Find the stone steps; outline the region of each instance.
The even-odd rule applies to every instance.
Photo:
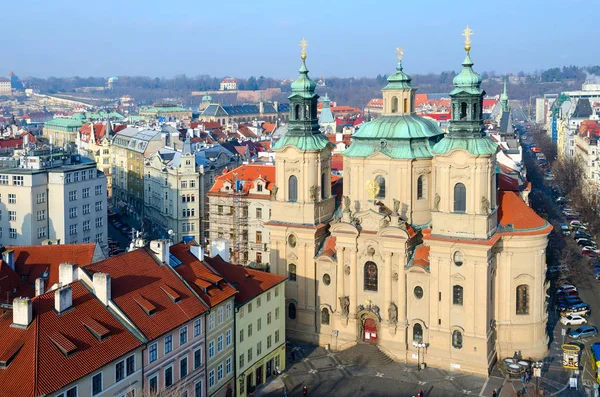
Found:
[[[355,346],[340,352],[336,355],[339,360],[345,364],[349,364],[371,366],[378,366],[392,363],[393,360],[379,349],[376,345],[372,345],[363,343],[360,343]]]

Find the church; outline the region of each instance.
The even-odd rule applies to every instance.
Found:
[[[309,78],[306,63],[306,46],[304,41],[299,76],[291,85],[289,126],[285,135],[274,144],[277,187],[271,205],[270,235],[272,272],[288,276],[286,295],[287,336],[342,351],[358,343],[372,343],[397,361],[487,375],[495,362],[518,352],[525,358],[541,359],[546,356],[548,343],[545,291],[546,249],[552,226],[530,209],[516,192],[498,190],[496,176],[498,145],[485,135],[483,123],[481,77],[472,69],[470,29],[465,29],[465,57],[450,94],[452,114],[448,135],[443,133],[434,121],[418,117],[415,112],[415,89],[403,69],[400,49],[396,69],[383,89],[383,116],[365,124],[353,135],[351,145],[343,152],[344,176],[342,205],[336,209],[330,182],[332,145],[318,128],[316,83]]]

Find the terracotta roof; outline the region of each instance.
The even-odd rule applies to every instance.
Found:
[[[14,250],[15,266],[15,270],[18,275],[24,278],[29,285],[34,286],[36,279],[41,277],[44,272],[48,271],[48,278],[46,282],[46,288],[47,290],[58,282],[58,269],[60,264],[67,262],[80,266],[84,266],[93,262],[96,246],[95,242],[86,244],[43,245],[39,246],[9,246],[5,248]]]
[[[430,263],[429,259],[430,251],[430,247],[425,245],[421,244],[415,250],[413,254],[413,258],[412,263],[413,266],[419,266],[423,268],[428,268]]]
[[[185,280],[200,297],[212,307],[217,305],[236,294],[236,290],[222,277],[218,274],[214,273],[210,268],[196,258],[193,254],[189,252],[189,246],[183,243],[179,243],[171,247],[170,252],[174,256],[181,262],[181,265],[175,267],[175,271]]]
[[[14,298],[19,297],[31,297],[35,296],[35,289],[24,280],[6,263],[0,260],[0,303],[12,304]]]
[[[238,292],[235,297],[236,304],[242,304],[254,298],[286,280],[288,277],[253,269],[239,265],[235,265],[224,261],[219,255],[213,258],[205,258],[205,261],[231,284],[233,285]]]
[[[499,190],[506,191],[520,191],[520,188],[518,179],[501,173],[498,174],[498,186]]]
[[[21,138],[12,138],[8,139],[0,139],[0,148],[17,148],[22,147],[23,143],[23,139]],[[36,140],[32,141],[35,142],[35,141]]]
[[[336,256],[337,251],[336,244],[336,237],[334,236],[329,236],[324,240],[323,245],[319,254],[322,255],[326,255],[332,257],[332,258]]]
[[[262,124],[262,127],[265,132],[265,133],[272,134],[275,130],[278,124],[266,122]]]
[[[332,170],[336,170],[341,171],[343,170],[343,157],[340,153],[336,153],[332,155],[331,162],[331,166]]]
[[[59,315],[54,309],[54,292],[50,292],[33,299],[33,321],[27,329],[12,327],[12,311],[8,311],[0,316],[0,359],[5,360],[13,357],[6,368],[0,369],[0,396],[35,396],[51,394],[141,346],[142,342],[127,330],[99,301],[80,281],[71,284],[74,308]],[[91,324],[106,334],[99,341],[86,325]]]
[[[379,98],[373,98],[367,103],[366,107],[383,108],[383,99]]]
[[[270,191],[275,181],[275,166],[271,165],[257,164],[245,164],[215,178],[215,182],[209,192],[210,193],[220,193],[220,191],[223,187],[223,183],[227,181],[233,184],[235,174],[237,174],[237,181],[244,181],[242,191],[247,192],[254,186],[254,182],[260,178],[262,180],[266,182],[265,189]],[[269,196],[265,196],[265,198],[269,198]]]
[[[483,108],[487,108],[495,106],[498,102],[498,100],[494,99],[483,99]]]
[[[111,275],[112,291],[112,300],[141,331],[147,338],[154,339],[187,322],[205,312],[207,308],[189,289],[171,269],[165,265],[158,264],[153,255],[147,248],[142,248],[89,265],[84,268],[88,273],[102,272]],[[173,294],[179,295],[179,300],[173,299]]]
[[[514,231],[535,231],[539,233],[547,233],[548,222],[536,214],[534,210],[528,206],[516,192],[500,191],[498,195],[498,201],[499,205],[498,214],[498,221],[502,226],[506,228],[511,224]]]
[[[239,134],[247,138],[255,138],[259,136],[255,133],[245,125],[241,124],[240,124],[237,131]]]

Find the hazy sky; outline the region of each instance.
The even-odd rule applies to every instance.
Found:
[[[21,76],[99,76],[140,75],[172,77],[176,74],[249,77],[262,75],[283,78],[296,76],[299,65],[299,41],[304,37],[309,42],[307,63],[312,76],[370,76],[392,72],[395,66],[395,47],[403,46],[405,71],[410,74],[458,70],[464,56],[461,31],[467,24],[474,30],[472,56],[477,71],[520,72],[572,64],[583,66],[600,63],[593,41],[595,25],[590,20],[591,3],[580,0],[519,0],[491,1],[451,0],[408,1],[398,0],[348,1],[232,0],[225,1],[203,0],[101,0],[97,1],[65,0],[22,0],[2,2],[3,21],[0,27],[0,76],[12,71]]]

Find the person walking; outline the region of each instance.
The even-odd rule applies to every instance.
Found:
[[[494,389],[492,395],[492,397],[498,397],[497,394],[497,389]]]
[[[308,391],[307,386],[304,386],[303,389],[303,396],[306,397],[307,397],[308,393]]]

